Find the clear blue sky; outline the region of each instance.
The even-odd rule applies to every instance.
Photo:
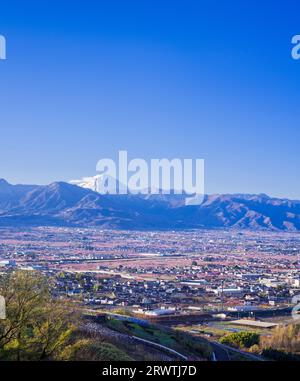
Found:
[[[300,61],[291,60],[291,37],[300,33],[300,6],[298,1],[194,1],[144,0],[130,1],[15,1],[0,2],[0,33],[7,38],[7,61],[0,61],[0,176],[14,183],[47,183],[57,180],[67,180],[95,174],[96,161],[108,157],[115,158],[119,149],[127,149],[131,158],[204,158],[206,163],[206,193],[236,192],[263,193],[300,199]]]

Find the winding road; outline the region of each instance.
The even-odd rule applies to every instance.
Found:
[[[263,358],[257,355],[239,350],[223,344],[217,342],[211,341],[210,342],[210,343],[213,348],[214,353],[216,358],[216,361],[233,361],[230,357],[230,352],[234,352],[253,361],[265,361]]]

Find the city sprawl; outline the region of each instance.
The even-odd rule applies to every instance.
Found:
[[[250,314],[274,310],[291,306],[293,296],[300,292],[299,275],[300,234],[275,232],[262,232],[223,230],[174,231],[170,232],[117,231],[96,229],[39,227],[29,228],[25,231],[17,228],[2,228],[0,247],[1,267],[2,271],[12,267],[23,269],[35,269],[54,276],[56,281],[55,293],[60,296],[73,298],[94,309],[111,309],[121,307],[127,307],[135,313],[153,317],[186,315],[205,312],[210,313],[233,311]]]

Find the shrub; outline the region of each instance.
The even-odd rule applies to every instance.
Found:
[[[249,352],[258,354],[258,352],[259,354],[261,350],[259,346],[259,345],[256,344],[254,345],[249,348]]]
[[[272,360],[279,361],[298,361],[300,360],[300,356],[291,353],[287,353],[282,351],[270,348],[265,348],[262,352],[262,356],[263,356]]]
[[[260,336],[256,333],[246,332],[239,332],[237,333],[233,333],[225,336],[220,339],[220,342],[227,345],[237,348],[249,348],[255,345],[258,345]]]
[[[94,340],[82,339],[69,346],[65,348],[64,352],[62,352],[60,356],[60,360],[81,361],[131,361],[134,360],[124,352],[119,349],[115,346],[109,343],[105,342],[98,343]]]

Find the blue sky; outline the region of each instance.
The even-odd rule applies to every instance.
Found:
[[[299,126],[300,62],[291,59],[291,37],[300,33],[299,6],[296,1],[275,2],[271,1],[129,1],[45,1],[41,4],[35,1],[13,1],[0,3],[0,33],[7,38],[7,61],[0,61],[0,176],[14,183],[47,183],[57,180],[67,180],[95,174],[96,162],[102,158],[116,158],[118,150],[127,149],[130,158],[204,158],[206,165],[206,193],[236,192],[261,193],[300,199],[299,153],[300,131]]]

